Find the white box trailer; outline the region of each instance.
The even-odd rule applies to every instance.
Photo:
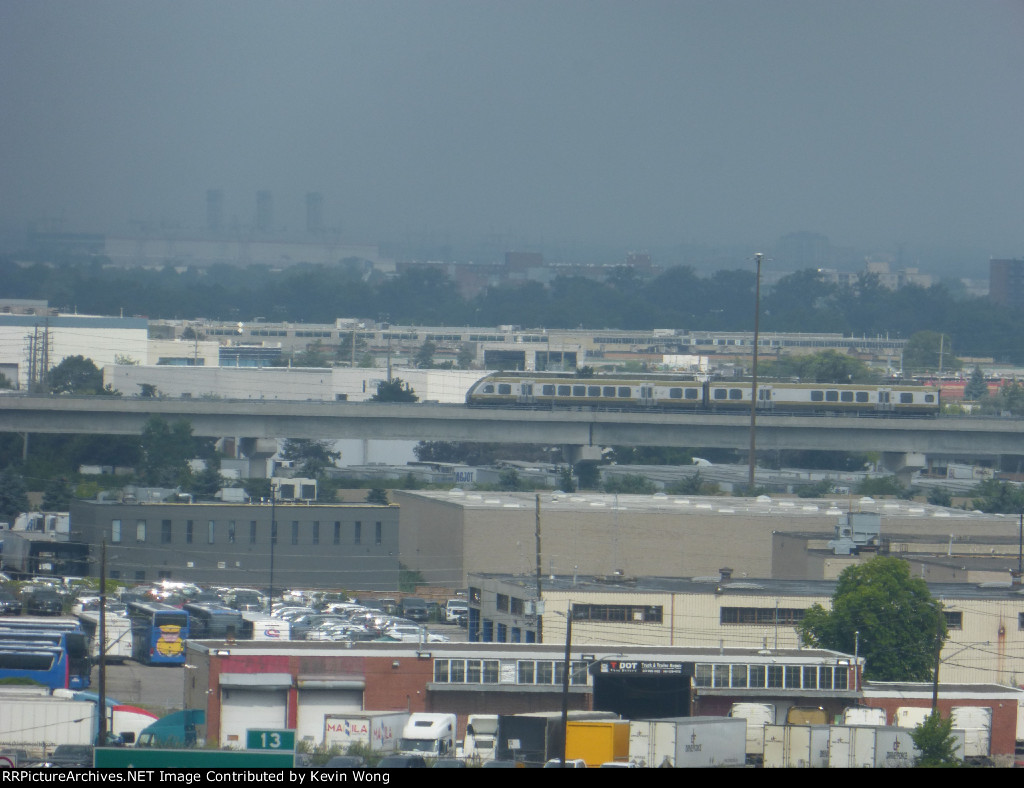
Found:
[[[336,746],[345,751],[351,744],[360,744],[370,747],[373,751],[390,752],[396,750],[403,728],[411,715],[407,712],[385,711],[358,711],[345,714],[328,715],[324,716],[324,729],[323,742],[326,747]]]
[[[910,729],[905,728],[889,726],[875,727],[875,760],[874,764],[876,768],[906,768],[913,767],[921,753],[914,744]]]
[[[875,728],[858,726],[831,726],[829,737],[829,758],[828,767],[833,768],[873,768],[875,763]]]
[[[764,751],[764,726],[776,723],[776,713],[775,706],[771,704],[755,703],[734,703],[731,708],[729,716],[735,718],[743,718],[746,722],[746,741],[745,748],[748,758],[754,760],[761,758]]]
[[[764,751],[763,764],[764,768],[823,768],[828,765],[829,737],[830,727],[823,725],[767,725],[764,729]]]
[[[57,698],[33,697],[20,694],[9,696],[0,692],[0,746],[40,747],[50,749],[60,744],[87,745],[94,743],[97,729],[95,703]]]
[[[731,766],[743,766],[745,762],[746,720],[739,718],[703,716],[630,721],[629,761],[643,767],[701,768]]]

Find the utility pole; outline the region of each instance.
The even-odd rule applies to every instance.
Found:
[[[569,690],[571,667],[570,656],[571,648],[573,605],[570,601],[567,607],[566,618],[566,632],[562,692],[562,701],[561,716],[562,728],[561,759],[560,768],[566,768],[566,756]]]
[[[537,638],[537,643],[542,643],[543,631],[542,627],[541,604],[542,598],[541,533],[541,524],[540,513],[541,509],[540,494],[536,494],[535,499],[535,537],[536,585],[537,607],[536,616]]]
[[[96,741],[96,746],[105,746],[107,729],[106,718],[106,629],[105,625],[106,611],[106,541],[105,536],[101,542],[101,551],[99,589],[99,624],[98,628],[99,658],[98,689],[97,711],[98,721]]]

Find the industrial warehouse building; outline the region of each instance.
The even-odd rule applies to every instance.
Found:
[[[76,500],[70,505],[71,540],[89,545],[93,576],[99,575],[100,544],[106,540],[108,577],[130,582],[153,582],[165,579],[220,586],[328,588],[332,589],[393,590],[399,586],[399,507],[369,504],[265,503],[132,503]],[[276,522],[277,537],[271,540],[271,521]]]
[[[696,578],[639,577],[541,576],[542,616],[537,615],[537,578],[531,575],[471,575],[469,583],[469,637],[484,642],[564,642],[567,608],[573,607],[572,640],[581,645],[661,646],[714,647],[778,650],[799,649],[800,643],[796,626],[814,603],[829,607],[835,586],[833,581],[800,581],[741,579],[727,573]],[[1001,584],[929,583],[929,591],[943,606],[949,635],[941,653],[939,676],[942,683],[995,683],[1016,687],[1024,686],[1024,587]]]
[[[350,644],[193,641],[187,644],[186,707],[206,709],[205,740],[225,746],[241,746],[248,728],[295,729],[298,740],[317,745],[323,737],[325,715],[363,710],[455,713],[462,733],[469,713],[507,714],[561,709],[565,645],[358,643]],[[600,647],[588,645],[570,650],[569,708],[613,711],[628,719],[713,714],[723,705],[754,699],[776,704],[784,718],[786,708],[793,705],[823,706],[834,714],[857,702],[860,664],[850,655],[824,650],[781,650],[766,654],[754,649],[711,649],[672,647]],[[808,687],[716,688],[698,678],[724,669],[756,676],[786,670],[808,676]]]
[[[874,500],[863,498],[787,499],[668,495],[627,495],[549,492],[483,492],[455,488],[445,491],[395,491],[391,498],[401,506],[400,550],[404,564],[421,573],[426,584],[465,587],[469,573],[536,574],[538,565],[544,575],[641,576],[686,577],[715,575],[722,566],[732,567],[735,578],[835,579],[844,568],[863,559],[822,550],[835,535],[837,524],[851,514],[876,516],[879,526],[879,546],[910,555],[940,549],[947,557],[986,554],[993,558],[984,578],[1009,580],[1009,570],[1017,567],[1017,519],[899,500]],[[935,580],[977,580],[965,571],[928,563]]]

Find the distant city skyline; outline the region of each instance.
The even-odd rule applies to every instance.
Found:
[[[613,262],[629,251],[648,251],[660,265],[701,260],[732,267],[794,232],[821,234],[844,260],[883,256],[937,275],[987,276],[988,259],[1024,255],[1024,158],[1017,153],[1024,120],[1024,5],[1014,0],[863,0],[857,3],[823,0],[582,0],[481,3],[468,0],[343,0],[294,4],[271,0],[151,2],[43,0],[0,5],[0,97],[6,109],[0,124],[0,249],[18,249],[30,226],[124,235],[148,227],[191,234],[208,227],[208,190],[220,191],[222,225],[296,236],[315,224],[345,243],[444,252],[461,259],[485,250],[534,249],[552,260]]]

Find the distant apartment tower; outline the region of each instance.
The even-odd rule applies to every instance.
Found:
[[[320,233],[323,229],[323,195],[319,192],[310,192],[306,194],[306,229],[307,233],[314,234]]]
[[[262,190],[257,192],[256,229],[261,232],[268,233],[273,229],[273,197],[270,191]]]
[[[206,196],[206,223],[208,231],[215,233],[221,232],[223,228],[224,206],[224,197],[222,189],[208,189]]]
[[[1016,308],[1024,307],[1024,259],[990,259],[989,297],[992,302],[1000,306]]]

